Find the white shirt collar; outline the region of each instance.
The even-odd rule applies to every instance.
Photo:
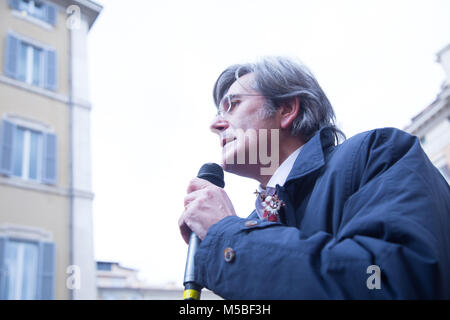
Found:
[[[275,188],[277,184],[281,186],[283,186],[286,181],[287,178],[303,146],[301,146],[297,149],[280,165],[272,176],[267,184],[267,187],[270,187]],[[259,186],[260,191],[265,189],[260,185]]]

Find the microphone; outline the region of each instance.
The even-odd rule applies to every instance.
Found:
[[[201,242],[200,238],[192,231],[190,238],[185,269],[184,280],[183,284],[185,288],[183,296],[183,300],[200,300],[200,296],[202,287],[197,283],[196,284],[195,273],[194,258],[199,246]],[[215,163],[205,163],[200,169],[198,173],[197,177],[208,181],[217,186],[222,188],[225,186],[223,169],[219,165]]]

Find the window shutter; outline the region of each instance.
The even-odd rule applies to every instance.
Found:
[[[46,88],[50,90],[56,91],[57,87],[57,56],[56,51],[52,50],[45,50],[44,53],[45,65],[44,84],[45,88]]]
[[[7,238],[3,237],[0,237],[0,300],[2,300],[6,299],[6,289],[7,271],[5,263],[6,250],[6,246]]]
[[[38,276],[36,298],[42,300],[49,300],[54,299],[55,289],[55,247],[54,243],[46,242],[39,242],[39,259]]]
[[[46,3],[45,6],[45,18],[46,22],[54,26],[56,25],[57,13],[57,8],[53,5],[49,3]]]
[[[57,184],[57,138],[55,134],[48,133],[44,133],[44,138],[43,167],[42,182],[49,184]]]
[[[19,10],[19,0],[9,0],[9,5],[12,9]]]
[[[0,173],[7,175],[12,175],[13,169],[13,158],[14,138],[14,134],[16,125],[8,121],[4,120],[3,119],[1,128],[0,147]]]
[[[20,40],[19,40],[10,34],[8,34],[7,37],[6,43],[5,58],[4,73],[8,76],[13,78],[17,78],[18,70],[18,62],[19,50]]]

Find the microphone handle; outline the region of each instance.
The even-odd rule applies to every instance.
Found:
[[[202,286],[195,282],[195,266],[194,261],[195,255],[200,245],[201,241],[199,237],[192,232],[190,237],[187,260],[186,261],[185,274],[183,284],[185,288],[183,296],[183,300],[200,300],[200,297]],[[225,186],[223,169],[219,165],[215,163],[205,163],[200,169],[197,177],[205,180],[221,188]]]
[[[195,282],[195,273],[194,258],[198,248],[201,242],[200,238],[192,231],[190,238],[188,251],[185,270],[184,283],[183,283],[185,288],[183,295],[183,300],[200,300],[200,296],[202,287]]]

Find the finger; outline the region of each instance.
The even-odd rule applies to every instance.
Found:
[[[213,186],[213,184],[206,180],[199,178],[195,177],[197,178],[192,179],[189,184],[187,189],[187,193],[191,193],[191,192],[203,189],[209,186]]]
[[[190,238],[192,232],[186,224],[184,224],[180,229],[183,240],[187,243],[185,244],[189,244]]]
[[[184,203],[185,209],[188,204],[197,199],[201,196],[203,192],[202,190],[197,190],[190,193],[185,196],[184,201]]]
[[[191,233],[192,232],[185,222],[184,219],[185,215],[183,214],[180,218],[178,222],[179,228],[184,241],[188,244],[189,244],[189,241]]]

